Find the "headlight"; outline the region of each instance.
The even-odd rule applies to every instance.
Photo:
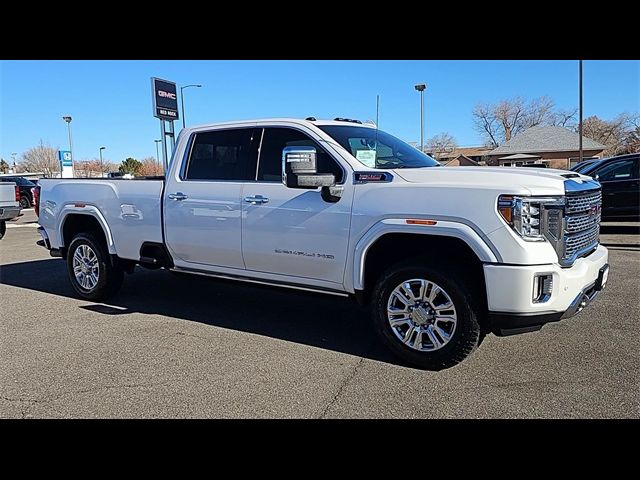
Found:
[[[524,239],[530,241],[543,241],[551,234],[555,240],[561,238],[564,197],[527,197],[508,195],[501,195],[498,199],[497,209],[500,214],[509,225]]]

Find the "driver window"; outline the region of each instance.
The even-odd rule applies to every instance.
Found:
[[[259,155],[259,161],[257,181],[274,182],[282,182],[282,152],[285,147],[294,146],[311,146],[316,148],[317,154],[317,163],[318,173],[330,173],[335,175],[336,183],[343,183],[343,170],[336,162],[323,148],[301,131],[289,128],[284,128],[272,127],[274,128],[265,128]]]
[[[598,179],[602,181],[625,180],[634,179],[634,169],[635,163],[633,159],[616,162],[602,169],[602,171],[598,173]]]

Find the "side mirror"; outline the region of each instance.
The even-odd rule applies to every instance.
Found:
[[[315,147],[303,146],[283,148],[283,182],[288,188],[315,189],[321,187],[330,187],[335,185],[335,176],[332,174],[318,174],[316,163],[317,154]]]

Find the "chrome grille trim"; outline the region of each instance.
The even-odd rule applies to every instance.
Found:
[[[557,244],[557,250],[561,265],[566,267],[572,265],[576,259],[589,254],[598,246],[601,215],[602,196],[600,184],[594,181],[586,181],[581,184],[574,181],[565,181],[565,188],[566,193],[564,213],[562,241]]]
[[[576,234],[566,236],[565,241],[565,258],[571,258],[580,252],[590,248],[596,246],[598,242],[599,230],[599,226],[595,226],[589,230],[580,232]]]
[[[596,215],[588,215],[571,216],[567,217],[566,233],[570,233],[569,234],[591,229],[599,225],[601,217],[599,213]]]
[[[569,215],[577,213],[588,212],[592,204],[601,204],[601,191],[597,191],[586,194],[580,195],[572,195],[566,197],[566,214]]]

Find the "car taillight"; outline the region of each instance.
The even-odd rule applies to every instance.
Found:
[[[34,210],[36,215],[39,216],[39,201],[40,187],[39,185],[32,188],[31,188],[33,203]]]
[[[16,202],[20,202],[20,193],[19,188],[16,184],[15,189],[15,200]]]

